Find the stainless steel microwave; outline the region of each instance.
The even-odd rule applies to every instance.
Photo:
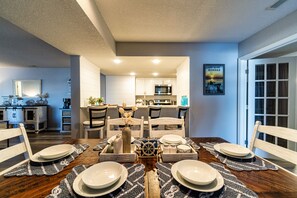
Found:
[[[172,95],[172,86],[170,85],[155,85],[155,95]]]

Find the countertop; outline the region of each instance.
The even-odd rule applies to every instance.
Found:
[[[140,105],[142,106],[138,106],[136,107],[140,109],[143,108],[155,107],[170,108],[180,108],[178,107],[190,108],[190,106],[186,106],[172,105]],[[112,105],[108,105],[108,108],[116,108],[119,106]],[[86,109],[88,107],[79,107],[82,109]],[[127,107],[132,107],[132,105],[127,105]]]
[[[49,106],[47,105],[0,105],[0,108],[29,108],[43,106]]]

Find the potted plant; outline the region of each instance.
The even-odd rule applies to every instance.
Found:
[[[91,95],[88,99],[89,104],[92,106],[96,104],[96,100],[95,96],[94,99]]]
[[[104,101],[104,98],[102,97],[98,97],[100,98],[97,98],[96,102],[100,105],[103,105]]]

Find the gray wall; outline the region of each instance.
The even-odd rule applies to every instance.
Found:
[[[158,56],[189,56],[190,60],[190,136],[195,137],[219,136],[231,142],[235,143],[237,140],[237,69],[238,47],[237,43],[191,43],[187,44],[171,43],[117,43],[117,56],[154,56],[158,53]],[[203,96],[203,64],[217,64],[225,64],[225,95],[215,96]]]
[[[100,96],[105,98],[103,99],[106,100],[106,76],[105,75],[101,73],[100,76]]]
[[[0,96],[4,96],[13,95],[13,89],[12,80],[42,80],[42,93],[49,93],[48,103],[49,107],[48,112],[48,128],[53,129],[60,129],[60,112],[59,108],[63,107],[63,98],[70,97],[69,92],[69,87],[67,82],[70,77],[70,68],[30,68],[12,67],[10,68],[0,68]],[[1,99],[1,105],[2,103],[2,97]],[[39,99],[38,97],[34,99]]]
[[[245,40],[239,43],[239,57],[241,57],[254,52],[265,47],[275,43],[283,39],[285,39],[291,36],[295,37],[296,40],[297,36],[297,11],[296,11],[274,23],[266,28],[262,30]]]

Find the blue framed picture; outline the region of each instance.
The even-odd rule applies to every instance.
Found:
[[[204,64],[203,67],[203,95],[224,95],[225,93],[225,71],[224,64]]]

